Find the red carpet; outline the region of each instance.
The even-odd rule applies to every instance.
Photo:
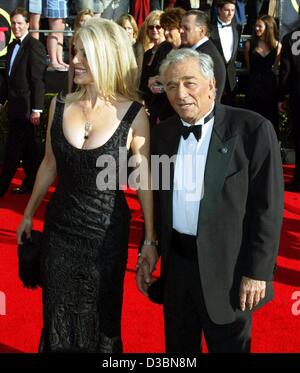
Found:
[[[278,266],[275,279],[275,299],[255,314],[254,318],[252,352],[300,352],[300,194],[286,192],[285,197],[285,211],[279,255],[277,262]],[[4,200],[0,200],[0,352],[33,352],[37,350],[41,325],[41,290],[30,291],[23,288],[17,273],[17,252],[15,231],[29,196],[12,196],[9,192]],[[132,211],[132,220],[128,262],[125,283],[123,322],[124,352],[164,352],[162,307],[150,302],[137,291],[135,285],[135,269],[137,244],[141,233],[142,220],[139,206],[134,192],[127,192],[128,202]],[[37,230],[42,228],[45,205],[53,191],[53,187],[47,195],[37,213],[34,226]],[[297,301],[291,297],[298,290],[298,304],[294,304],[294,315],[292,311],[293,304]],[[290,167],[285,167],[286,180],[290,177],[292,171]],[[20,182],[20,172],[15,179],[12,187],[17,186]]]

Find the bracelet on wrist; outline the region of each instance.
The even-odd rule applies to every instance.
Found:
[[[146,239],[143,241],[143,245],[146,246],[157,246],[158,244],[157,240],[152,240]]]

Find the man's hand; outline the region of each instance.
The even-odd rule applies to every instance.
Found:
[[[148,288],[153,281],[151,274],[155,269],[156,264],[158,259],[158,255],[157,251],[156,246],[143,245],[138,258],[137,266],[136,279],[137,288],[141,292],[146,296],[148,296]]]
[[[30,117],[30,121],[34,126],[38,126],[40,123],[40,112],[31,112]]]
[[[243,276],[241,281],[239,294],[240,300],[240,308],[243,312],[247,308],[250,310],[259,303],[259,301],[265,297],[266,283],[267,282],[263,281],[256,280]]]

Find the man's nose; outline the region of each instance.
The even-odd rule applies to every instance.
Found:
[[[187,94],[185,86],[183,84],[179,84],[177,90],[177,98],[181,98],[179,99],[186,97]]]

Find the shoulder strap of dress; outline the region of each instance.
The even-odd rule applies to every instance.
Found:
[[[60,95],[57,95],[56,100],[56,102],[54,114],[52,124],[51,130],[53,131],[57,128],[61,127],[60,122],[60,120],[62,117],[63,112],[65,103],[64,102],[60,97]]]
[[[123,119],[123,121],[130,123],[132,123],[138,113],[143,105],[141,103],[134,101],[129,108]]]

